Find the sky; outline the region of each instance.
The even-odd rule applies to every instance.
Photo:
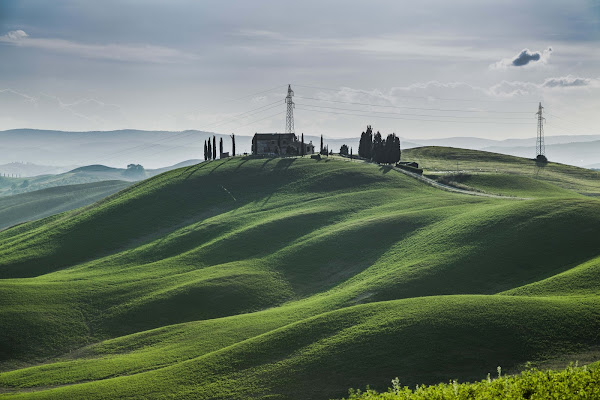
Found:
[[[385,134],[395,132],[401,137],[425,139],[458,136],[473,136],[494,139],[535,137],[538,102],[544,106],[546,135],[600,134],[600,2],[596,0],[412,1],[229,1],[142,1],[0,0],[0,130],[27,128],[76,131],[130,129],[183,131],[191,129],[245,135],[257,132],[282,132],[285,128],[285,97],[288,83],[294,91],[296,133],[334,137],[355,137],[369,125]]]

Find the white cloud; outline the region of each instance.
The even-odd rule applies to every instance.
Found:
[[[135,62],[171,63],[197,59],[196,55],[182,52],[176,49],[161,46],[143,45],[99,44],[86,44],[67,40],[51,38],[34,38],[30,36],[22,30],[11,31],[4,35],[0,36],[0,43],[5,43],[11,45],[38,49],[63,53],[86,58],[105,59],[120,61]]]
[[[576,77],[571,75],[561,77],[551,77],[546,79],[541,83],[518,81],[503,81],[488,88],[491,95],[502,97],[511,97],[537,93],[544,90],[548,91],[550,90],[554,91],[566,88],[572,89],[589,87],[593,88],[600,87],[600,79]]]
[[[9,31],[7,34],[0,36],[0,41],[17,41],[24,38],[28,37],[28,34],[22,30],[17,30],[13,31]]]
[[[541,86],[549,88],[562,87],[574,87],[597,86],[600,82],[600,80],[596,79],[588,78],[577,77],[570,75],[565,76],[563,77],[547,78]]]
[[[253,97],[251,101],[256,104],[264,104],[267,98],[266,96],[255,96],[257,97]]]

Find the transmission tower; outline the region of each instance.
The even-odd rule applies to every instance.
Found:
[[[292,89],[291,90],[291,85],[288,85],[288,92],[286,97],[285,102],[287,106],[286,123],[286,128],[285,133],[294,133],[295,130],[294,127],[293,111],[295,104],[292,99],[294,93]]]
[[[537,128],[536,154],[537,157],[541,156],[545,156],[545,150],[544,135],[543,124],[545,119],[542,114],[543,112],[543,108],[540,101],[539,105],[538,112],[536,113],[538,121]]]

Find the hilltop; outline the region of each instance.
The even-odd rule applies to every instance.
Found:
[[[481,189],[503,194],[516,195],[534,194],[538,196],[544,191],[546,195],[555,196],[563,194],[572,197],[574,192],[589,196],[600,196],[600,172],[550,161],[544,165],[537,164],[530,159],[490,152],[446,147],[437,147],[431,146],[405,150],[402,154],[403,159],[414,161],[423,166],[425,175],[435,178],[446,176],[457,179],[462,183]]]
[[[531,173],[533,161],[515,158],[498,159],[486,152],[461,152],[461,161],[473,166],[501,162],[503,167],[487,176],[485,191],[515,193],[503,179],[526,179],[517,190],[522,199],[477,197],[439,190],[384,166],[333,159],[258,159],[237,157],[176,169],[143,181],[90,206],[0,231],[0,325],[7,328],[0,331],[1,387],[6,398],[303,398],[343,397],[351,387],[385,389],[396,375],[406,385],[480,379],[500,365],[506,370],[519,370],[525,363],[572,357],[596,350],[599,327],[600,200],[580,193],[594,193],[598,177],[576,167],[549,166],[560,169],[544,178]],[[446,174],[456,155],[449,149],[415,149],[412,155],[426,170]]]

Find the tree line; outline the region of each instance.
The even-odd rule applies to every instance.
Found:
[[[384,139],[379,131],[373,135],[373,131],[370,125],[368,125],[366,131],[362,132],[359,144],[358,155],[362,158],[374,161],[378,163],[391,164],[396,163],[401,159],[400,139],[393,132]]]

